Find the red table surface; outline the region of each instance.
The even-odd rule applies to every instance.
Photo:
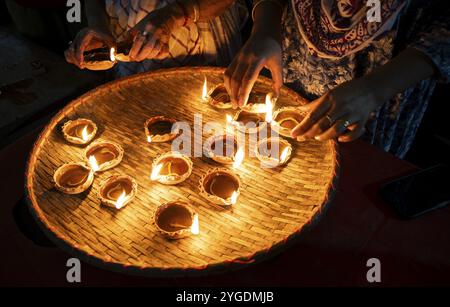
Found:
[[[342,168],[338,191],[329,209],[318,224],[306,233],[298,243],[275,258],[239,271],[204,277],[188,278],[149,278],[129,276],[106,271],[83,263],[81,272],[82,286],[281,286],[374,286],[366,281],[367,260],[374,257],[381,260],[381,286],[428,285],[450,285],[450,208],[435,211],[415,220],[407,221],[399,220],[377,193],[379,185],[393,178],[413,172],[416,167],[381,151],[361,141],[341,145]],[[72,286],[66,280],[66,262],[71,256],[55,247],[39,247],[24,236],[15,224],[12,214],[13,206],[23,197],[25,164],[34,141],[40,130],[36,130],[0,152],[0,173],[4,178],[0,186],[1,197],[0,216],[2,250],[0,254],[0,286]]]

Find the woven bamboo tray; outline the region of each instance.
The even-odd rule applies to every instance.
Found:
[[[29,159],[26,187],[31,211],[48,236],[63,249],[89,263],[120,272],[150,276],[170,276],[203,274],[240,268],[274,255],[294,241],[304,229],[320,216],[334,189],[338,164],[335,142],[293,142],[292,158],[287,166],[274,169],[261,169],[257,158],[247,158],[236,173],[240,175],[243,184],[238,203],[230,209],[221,209],[208,203],[199,195],[198,186],[200,179],[209,169],[221,166],[206,157],[193,158],[194,170],[188,180],[176,186],[165,186],[149,180],[152,159],[163,152],[170,150],[170,144],[147,144],[143,124],[151,116],[164,115],[193,124],[194,114],[203,114],[203,122],[212,121],[225,122],[225,114],[233,111],[216,110],[200,100],[203,79],[206,75],[211,86],[222,82],[223,68],[199,68],[163,70],[136,75],[104,85],[86,94],[72,102],[53,118],[36,142]],[[54,188],[53,175],[55,170],[64,163],[82,161],[84,148],[67,143],[62,136],[61,127],[65,121],[81,117],[91,119],[100,127],[96,137],[116,142],[124,148],[125,154],[121,163],[114,169],[97,174],[91,189],[79,195],[65,195]],[[200,234],[176,241],[169,241],[157,234],[152,219],[158,205],[178,199],[189,201],[198,212],[200,221]],[[101,183],[110,175],[131,175],[138,182],[138,192],[135,199],[119,212],[101,206],[97,194]],[[304,104],[304,100],[291,90],[283,88],[277,107]],[[255,86],[270,92],[270,80],[261,77]]]

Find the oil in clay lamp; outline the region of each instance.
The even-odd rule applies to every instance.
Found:
[[[68,163],[63,165],[56,170],[53,177],[56,189],[66,194],[79,194],[85,191],[92,185],[94,177],[94,172],[91,167],[84,163],[80,162],[78,163]]]
[[[152,166],[151,180],[167,185],[175,185],[180,183],[184,181],[191,175],[193,167],[193,163],[189,157],[185,156],[180,153],[172,151],[163,154],[154,159]]]
[[[105,180],[101,186],[99,192],[99,197],[103,205],[120,210],[133,200],[137,192],[137,183],[132,177],[124,175],[116,175],[112,176]]]
[[[283,139],[279,138],[271,137],[262,140],[257,143],[255,150],[255,154],[258,159],[261,163],[263,167],[272,168],[284,165],[288,162],[291,156],[292,152],[292,147],[290,143]]]
[[[284,107],[274,112],[273,116],[272,125],[273,129],[281,135],[286,137],[291,138],[291,132],[296,126],[302,122],[306,115],[305,113],[294,107]]]
[[[74,120],[70,120],[65,123],[62,128],[63,135],[66,140],[70,143],[78,145],[85,145],[92,141],[96,134],[98,129],[95,123],[88,119],[82,118]]]
[[[149,143],[158,143],[169,142],[176,138],[179,134],[172,133],[173,127],[177,121],[175,119],[164,116],[155,116],[148,119],[145,123],[144,127],[146,136]]]
[[[118,165],[122,160],[124,153],[123,148],[119,145],[113,142],[104,140],[98,140],[87,147],[84,154],[85,158],[89,163],[94,172],[101,172],[112,168]]]
[[[244,150],[244,146],[239,145],[235,135],[229,134],[225,134],[209,138],[205,143],[204,147],[206,148],[206,156],[219,163],[227,165],[232,165],[236,168],[240,166],[244,158],[245,153]]]
[[[184,238],[193,235],[199,234],[199,221],[198,216],[188,203],[180,200],[177,200],[163,204],[157,208],[154,217],[154,224],[158,232],[167,239],[174,240]]]
[[[236,204],[239,196],[240,192],[241,181],[238,175],[233,173],[229,170],[225,168],[217,168],[211,170],[207,173],[201,178],[199,187],[200,195],[214,204],[224,206],[230,206]]]

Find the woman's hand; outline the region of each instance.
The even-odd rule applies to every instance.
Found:
[[[91,28],[87,27],[79,31],[69,47],[65,52],[66,61],[75,65],[82,69],[84,68],[84,58],[83,53],[86,51],[98,48],[105,47],[113,47],[115,43],[114,38],[111,34],[105,31],[95,28]]]
[[[300,139],[316,138],[318,140],[338,139],[341,142],[349,142],[358,138],[364,134],[365,130],[365,125],[372,111],[385,102],[387,98],[382,96],[380,90],[377,90],[376,84],[368,77],[364,77],[341,84],[323,96],[303,107],[308,113],[304,120],[296,127],[292,130],[292,137]],[[379,84],[380,88],[383,85]]]
[[[167,57],[169,50],[169,40],[173,31],[184,24],[184,16],[179,6],[172,4],[151,12],[130,31],[132,36],[134,36],[133,44],[129,54],[130,60],[139,62],[148,59],[161,59]]]
[[[274,82],[273,89],[277,97],[283,82],[282,77],[282,51],[280,43],[273,36],[258,32],[253,33],[225,72],[224,81],[232,102],[233,108],[244,106],[247,102],[249,95],[258,76],[261,70],[265,67],[270,70]]]

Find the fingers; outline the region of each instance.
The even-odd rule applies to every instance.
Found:
[[[353,127],[349,127],[349,132],[342,134],[338,139],[339,142],[350,142],[355,140],[362,136],[365,132],[365,128],[364,124],[360,123],[353,125]]]
[[[300,124],[293,129],[291,134],[293,138],[296,138],[303,135],[309,131],[315,124],[317,124],[320,119],[325,116],[325,115],[331,106],[331,102],[329,100],[326,95],[303,107],[310,110],[307,116],[303,120]]]
[[[281,58],[279,58],[277,62],[274,63],[269,65],[268,67],[271,72],[272,77],[273,81],[273,90],[275,94],[275,97],[279,97],[281,88],[283,84],[282,65]]]
[[[253,87],[263,66],[261,61],[257,61],[247,66],[246,71],[241,80],[238,80],[238,104],[241,108],[247,104],[248,98]]]
[[[232,62],[227,69],[224,74],[224,84],[230,97],[233,108],[236,109],[238,106],[237,100],[233,100],[233,94],[231,90],[231,79],[236,69],[240,62],[240,55],[238,54],[233,60]]]
[[[130,59],[134,60],[138,55],[141,49],[144,44],[146,39],[144,35],[140,34],[138,34],[137,36],[136,34],[134,41],[130,50],[129,55]]]
[[[318,135],[314,138],[321,141],[338,138],[340,136],[348,131],[349,126],[354,124],[360,121],[360,118],[359,118],[354,115],[348,118],[343,118],[338,120],[329,128],[324,132],[322,134]]]

